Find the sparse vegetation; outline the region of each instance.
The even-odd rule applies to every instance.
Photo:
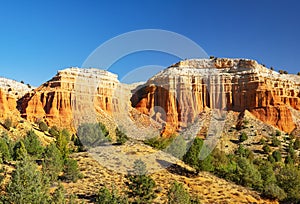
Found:
[[[47,124],[43,121],[40,121],[38,124],[40,130],[44,132],[47,132],[49,128],[48,128]]]

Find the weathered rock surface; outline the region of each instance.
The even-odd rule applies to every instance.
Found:
[[[114,109],[113,91],[120,85],[116,75],[103,70],[89,69],[70,68],[58,72],[56,76],[32,92],[24,96],[19,102],[19,108],[23,117],[30,121],[34,121],[43,119],[47,121],[50,126],[55,125],[72,129],[74,126],[84,122],[96,122],[90,120],[96,120],[98,113],[103,113],[104,112],[109,115]]]
[[[165,131],[171,133],[194,122],[197,117],[205,108],[225,110],[231,110],[241,112],[245,110],[249,111],[259,119],[284,131],[289,132],[293,131],[296,126],[292,118],[291,108],[298,111],[300,110],[300,77],[293,75],[282,75],[274,71],[268,69],[253,60],[241,59],[206,59],[202,60],[187,60],[177,63],[162,71],[153,77],[143,86],[136,90],[131,100],[133,106],[142,113],[147,114],[157,120],[160,119],[165,121]]]

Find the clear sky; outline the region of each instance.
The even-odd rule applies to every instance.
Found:
[[[286,70],[290,73],[297,73],[300,69],[300,3],[296,0],[253,0],[249,1],[243,0],[204,1],[200,0],[184,0],[180,1],[172,0],[109,0],[25,0],[0,0],[0,76],[10,78],[37,86],[51,78],[56,74],[57,70],[73,66],[80,66],[93,50],[106,41],[123,33],[139,29],[162,29],[172,31],[184,35],[197,43],[210,55],[221,57],[238,57],[255,59],[269,67]],[[144,52],[131,55],[119,61],[112,67],[111,71],[122,76],[136,67],[152,64],[167,66],[179,60],[173,56],[152,52]]]

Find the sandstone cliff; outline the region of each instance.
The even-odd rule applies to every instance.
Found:
[[[50,126],[55,125],[72,129],[77,125],[83,122],[97,122],[92,120],[96,120],[98,116],[97,113],[104,113],[108,115],[100,117],[100,122],[103,117],[110,121],[109,115],[112,111],[114,107],[113,102],[113,92],[118,87],[119,83],[116,75],[103,70],[89,69],[70,68],[58,72],[57,75],[47,82],[22,98],[19,102],[19,109],[23,117],[30,121],[45,120]],[[104,123],[109,123],[108,120]]]
[[[165,131],[169,132],[173,132],[192,123],[205,108],[225,110],[231,110],[240,112],[248,110],[259,119],[284,131],[291,132],[296,128],[290,108],[300,111],[300,77],[293,75],[281,75],[274,71],[268,69],[253,60],[241,59],[205,59],[203,60],[187,60],[177,63],[162,71],[150,79],[144,86],[137,89],[131,99],[132,105],[142,113],[147,114],[155,119],[164,120]]]

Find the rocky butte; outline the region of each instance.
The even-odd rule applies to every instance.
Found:
[[[72,129],[83,121],[92,122],[101,121],[110,129],[114,129],[119,118],[118,113],[127,115],[129,119],[136,123],[147,118],[157,122],[165,135],[169,134],[182,129],[197,120],[203,111],[215,109],[242,113],[247,110],[260,120],[281,130],[289,133],[300,126],[297,122],[300,109],[300,77],[295,75],[280,74],[265,67],[254,60],[240,59],[214,58],[216,59],[194,59],[181,61],[171,66],[152,77],[145,83],[137,86],[123,84],[119,82],[116,75],[107,71],[96,69],[88,69],[70,68],[60,71],[50,80],[34,90],[28,89],[26,95],[21,89],[19,95],[9,94],[1,85],[0,96],[0,109],[2,119],[12,110],[18,110],[23,118],[33,122],[40,120],[45,120],[49,126],[55,125]]]
[[[165,132],[170,133],[182,128],[187,127],[189,123],[193,123],[199,114],[206,109],[216,109],[241,112],[248,110],[256,117],[262,121],[279,129],[289,133],[293,131],[297,125],[293,118],[293,111],[299,112],[300,108],[300,77],[295,75],[282,75],[265,67],[254,60],[242,59],[236,59],[217,58],[213,59],[196,59],[181,61],[171,66],[157,74],[148,80],[146,84],[134,93],[131,100],[132,106],[144,114],[153,115],[158,115],[165,123]],[[158,113],[153,113],[154,107],[160,107],[164,110],[164,114]]]

